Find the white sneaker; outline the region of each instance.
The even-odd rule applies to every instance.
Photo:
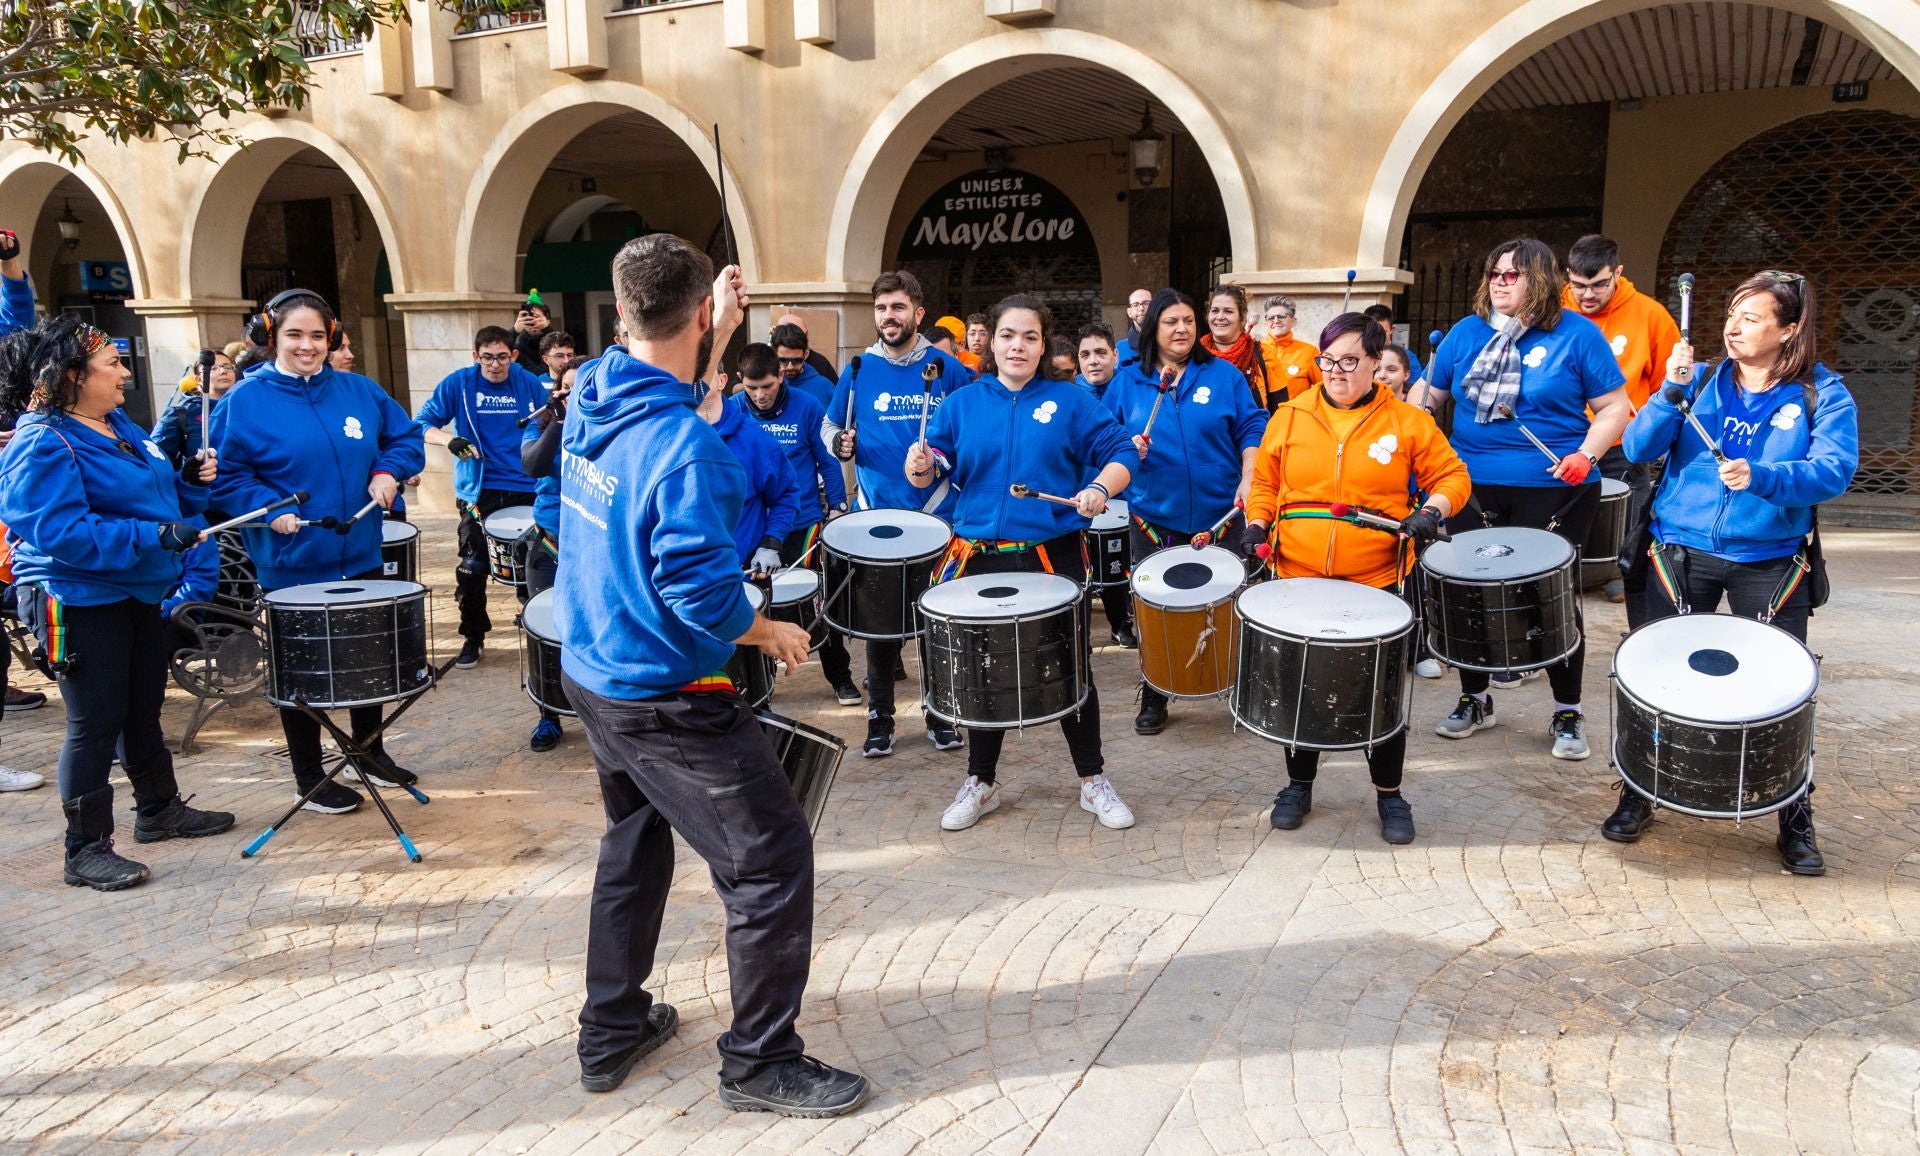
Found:
[[[1417,676],[1426,679],[1439,679],[1445,674],[1446,666],[1436,658],[1429,657],[1421,660],[1416,663],[1414,670]]]
[[[1081,779],[1079,806],[1084,810],[1094,814],[1102,825],[1111,829],[1125,829],[1131,827],[1135,821],[1133,813],[1121,799],[1106,776],[1103,774]]]
[[[956,795],[955,800],[944,812],[941,819],[941,828],[948,831],[960,831],[973,826],[981,817],[998,807],[998,790],[996,784],[983,782],[976,776],[969,776]]]
[[[1493,689],[1513,690],[1527,682],[1542,676],[1544,672],[1541,668],[1523,672],[1502,672],[1491,675],[1490,684]]]
[[[17,792],[30,790],[43,786],[46,780],[44,776],[35,772],[18,770],[0,764],[0,792]]]

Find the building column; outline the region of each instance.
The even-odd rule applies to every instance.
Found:
[[[748,327],[754,340],[764,340],[775,316],[790,311],[799,314],[806,323],[810,346],[841,367],[851,355],[863,350],[875,340],[870,286],[847,283],[813,282],[787,282],[748,285],[746,290],[751,303]]]
[[[1296,336],[1316,345],[1319,332],[1345,307],[1357,311],[1374,304],[1388,303],[1415,279],[1413,273],[1404,269],[1378,267],[1353,270],[1328,268],[1235,272],[1224,275],[1222,281],[1241,286],[1249,296],[1250,319],[1256,323],[1262,314],[1264,297],[1280,293],[1293,299],[1297,309]],[[1348,272],[1355,273],[1349,295]]]
[[[151,383],[156,417],[163,412],[177,391],[179,369],[196,361],[202,348],[216,348],[243,337],[247,317],[253,312],[254,302],[236,298],[160,299],[128,299],[126,306],[144,319],[147,344],[147,364],[154,379]]]
[[[445,376],[473,363],[472,339],[479,328],[491,324],[510,328],[515,311],[525,295],[509,293],[395,293],[384,299],[406,317],[405,350],[409,395],[398,399],[410,414],[416,411]],[[452,458],[444,448],[428,445],[421,486],[407,494],[409,503],[429,512],[450,513],[455,510],[452,482]]]

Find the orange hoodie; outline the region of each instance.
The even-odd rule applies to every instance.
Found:
[[[1636,412],[1645,406],[1651,393],[1663,383],[1667,359],[1680,338],[1678,325],[1661,303],[1639,291],[1629,279],[1620,275],[1614,292],[1606,307],[1596,314],[1582,314],[1602,329],[1625,377],[1625,388]],[[1570,287],[1564,291],[1563,306],[1578,313],[1579,307]]]
[[[1322,383],[1322,375],[1315,361],[1319,351],[1315,346],[1289,334],[1283,338],[1264,338],[1260,344],[1271,393],[1278,393],[1284,387],[1288,399],[1298,396],[1308,388]],[[1280,399],[1272,399],[1274,405],[1278,405]]]
[[[1246,518],[1274,526],[1277,512],[1290,504],[1346,503],[1398,520],[1411,512],[1413,489],[1446,496],[1456,511],[1464,507],[1471,490],[1467,469],[1426,412],[1377,389],[1373,400],[1357,410],[1336,411],[1316,387],[1275,409],[1255,460]],[[1401,577],[1396,536],[1344,521],[1298,517],[1277,521],[1277,544],[1272,562],[1278,577],[1329,577],[1349,579],[1377,587],[1392,587]]]

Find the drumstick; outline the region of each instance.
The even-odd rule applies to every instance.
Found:
[[[939,375],[939,368],[936,362],[930,360],[923,370],[923,393],[922,406],[919,421],[919,444],[924,447],[926,443],[926,432],[933,386]]]
[[[338,525],[338,520],[335,516],[330,515],[317,519],[301,519],[298,523],[301,528],[316,527],[327,529],[336,529]]]
[[[1676,285],[1680,298],[1681,315],[1679,321],[1679,327],[1683,341],[1690,342],[1690,319],[1691,297],[1695,282],[1695,276],[1691,273],[1682,273],[1676,279]]]
[[[210,349],[204,349],[201,354],[198,362],[200,385],[200,419],[202,438],[202,448],[197,457],[204,461],[210,446],[208,439],[208,416],[211,372],[215,363],[216,353]]]
[[[1011,495],[1021,498],[1035,498],[1069,506],[1077,507],[1078,503],[1074,500],[1033,490],[1023,484],[1015,483],[1009,487]]]
[[[815,538],[815,540],[793,563],[789,564],[774,572],[775,577],[803,567],[809,557],[819,546],[824,538],[824,534]]]
[[[1244,502],[1236,499],[1234,507],[1210,528],[1195,535],[1190,541],[1190,545],[1197,550],[1212,544],[1216,536],[1223,531],[1228,522],[1239,512],[1244,509]]]
[[[1151,446],[1151,431],[1166,395],[1174,386],[1174,372],[1170,367],[1162,370],[1158,386],[1159,392],[1140,436],[1143,442]]]
[[[305,491],[298,491],[293,494],[223,522],[207,527],[202,533],[209,535],[259,519],[277,509],[307,501],[311,495]]]
[[[337,533],[347,534],[359,519],[370,512],[378,506],[380,502],[376,499],[370,499],[368,503],[357,511],[349,518],[335,527]]]
[[[1685,418],[1703,442],[1718,464],[1724,465],[1729,460],[1693,412],[1692,405],[1684,389],[1676,385],[1670,385],[1663,390],[1664,399],[1679,408]]]
[[[1388,518],[1353,508],[1344,504],[1336,503],[1329,506],[1329,512],[1334,518],[1350,520],[1362,525],[1397,534],[1403,533],[1402,524]],[[1443,526],[1435,540],[1452,541]]]
[[[1524,423],[1516,423],[1522,433],[1554,466],[1558,466],[1560,458],[1551,451],[1542,440],[1537,437]],[[1503,404],[1497,407],[1498,414],[1503,418],[1510,419],[1514,417],[1514,412],[1510,406]]]

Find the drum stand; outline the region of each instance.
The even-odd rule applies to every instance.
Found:
[[[303,699],[296,699],[293,704],[330,734],[341,754],[332,768],[289,809],[242,850],[242,857],[251,858],[327,784],[333,782],[344,770],[358,762],[360,766],[373,767],[378,765],[371,752],[371,745],[413,705],[438,684],[454,666],[457,657],[435,670],[429,683],[386,717],[375,731],[364,739],[356,739],[341,729],[326,711],[314,707]],[[390,827],[408,859],[416,864],[422,861],[422,856],[402,827],[375,785],[362,774],[361,783]],[[412,785],[402,786],[421,806],[430,803],[429,797]]]

